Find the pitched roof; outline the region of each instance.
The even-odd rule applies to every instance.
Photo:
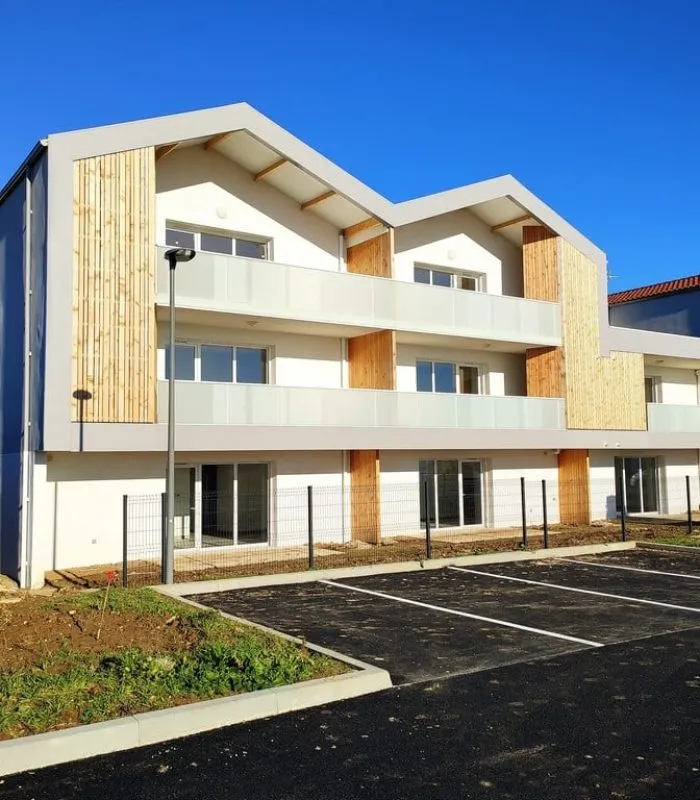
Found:
[[[608,295],[608,305],[614,305],[656,297],[664,296],[697,288],[700,288],[700,275],[695,275],[622,291]]]

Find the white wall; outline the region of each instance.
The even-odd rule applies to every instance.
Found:
[[[397,391],[416,391],[416,360],[442,361],[460,364],[473,364],[481,366],[486,380],[485,393],[498,396],[508,395],[515,396],[527,396],[524,355],[518,354],[500,353],[487,350],[471,350],[402,344],[397,346]]]
[[[661,394],[660,399],[663,404],[698,405],[698,397],[697,380],[693,369],[681,369],[652,365],[646,365],[645,370],[646,376],[659,376],[661,385],[660,390]]]
[[[395,232],[395,277],[400,280],[414,281],[413,268],[416,263],[425,264],[456,270],[484,273],[486,277],[486,289],[487,293],[522,296],[523,290],[522,251],[504,238],[492,233],[490,228],[468,211],[462,210],[398,228]]]
[[[156,204],[157,244],[165,244],[165,221],[181,223],[273,239],[273,260],[292,265],[332,270],[339,270],[339,230],[316,215],[302,212],[298,203],[262,181],[255,182],[249,172],[220,154],[196,146],[172,152],[158,162],[156,176],[157,188]]]
[[[478,460],[482,462],[484,509],[484,527],[501,528],[517,527],[521,525],[521,508],[520,477],[526,478],[526,511],[528,524],[535,525],[543,523],[541,479],[547,480],[548,521],[553,524],[558,522],[558,475],[556,455],[542,452],[504,453],[497,451],[453,451],[409,452],[381,451],[382,536],[395,536],[420,531],[420,508],[419,461],[427,459],[444,460]]]
[[[342,388],[343,362],[342,340],[339,338],[301,335],[241,328],[212,327],[179,323],[177,340],[183,342],[271,348],[270,381],[278,385],[301,387]],[[165,350],[167,339],[167,325],[161,325],[158,331],[158,373],[160,380],[165,378]]]
[[[165,490],[165,456],[161,454],[121,454],[65,453],[40,458],[34,470],[35,503],[32,554],[32,574],[35,585],[41,585],[45,571],[120,562],[122,557],[122,502],[125,494],[130,496],[129,519],[131,541],[138,542],[141,552],[157,555],[159,551],[161,509],[160,496]],[[342,454],[338,452],[306,453],[192,453],[186,464],[269,463],[271,479],[271,535],[273,545],[305,545],[307,541],[307,486],[314,486],[314,521],[317,541],[342,541],[349,517],[342,501],[344,483]]]

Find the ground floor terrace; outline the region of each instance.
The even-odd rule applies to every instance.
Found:
[[[294,561],[312,538],[319,558],[340,548],[380,546],[397,540],[424,539],[427,526],[435,542],[463,537],[518,536],[525,518],[528,527],[555,526],[587,525],[617,519],[623,506],[630,518],[684,515],[688,508],[688,490],[692,510],[700,509],[698,451],[690,450],[643,452],[597,451],[462,451],[371,451],[195,453],[177,461],[175,484],[175,546],[181,571],[196,563],[215,566],[270,559],[272,550]],[[162,453],[74,453],[37,455],[33,479],[33,510],[28,548],[33,585],[41,583],[46,572],[128,561],[152,562],[160,558],[165,485],[165,459]]]

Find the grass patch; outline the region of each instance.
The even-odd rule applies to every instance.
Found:
[[[99,641],[96,636],[105,591],[85,592],[50,601],[30,598],[7,608],[0,619],[0,738],[11,738],[206,699],[279,686],[344,672],[345,666],[292,643],[246,626],[238,625],[214,612],[201,610],[145,589],[128,591],[112,587]],[[23,662],[13,661],[12,631],[25,635],[33,621],[47,627],[46,636],[30,640],[31,659],[22,651]],[[47,628],[52,621],[59,634]]]
[[[700,547],[700,536],[684,534],[671,534],[667,535],[660,535],[654,536],[653,541],[659,543],[685,546],[690,547]]]

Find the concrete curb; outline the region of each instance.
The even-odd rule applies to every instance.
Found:
[[[218,579],[151,587],[173,597],[228,591],[238,589],[311,582],[323,579],[339,579],[374,575],[437,569],[452,566],[480,565],[596,554],[634,549],[637,542],[631,541],[553,548],[530,551],[511,551],[426,560],[422,561],[396,562],[341,568],[331,568],[292,573],[240,577],[227,579]]]
[[[350,666],[354,671],[340,675],[227,697],[132,715],[102,722],[0,742],[0,777],[100,755],[154,744],[227,726],[274,716],[360,696],[391,688],[391,678],[388,671],[325,648],[306,643],[307,649],[329,656]],[[300,643],[300,639],[219,612],[224,616],[275,635],[280,638]],[[193,601],[178,597],[183,603],[212,610]]]
[[[637,543],[637,548],[641,549],[656,550],[662,550],[680,552],[687,554],[691,553],[700,556],[700,546],[677,545],[672,544],[642,541]]]

